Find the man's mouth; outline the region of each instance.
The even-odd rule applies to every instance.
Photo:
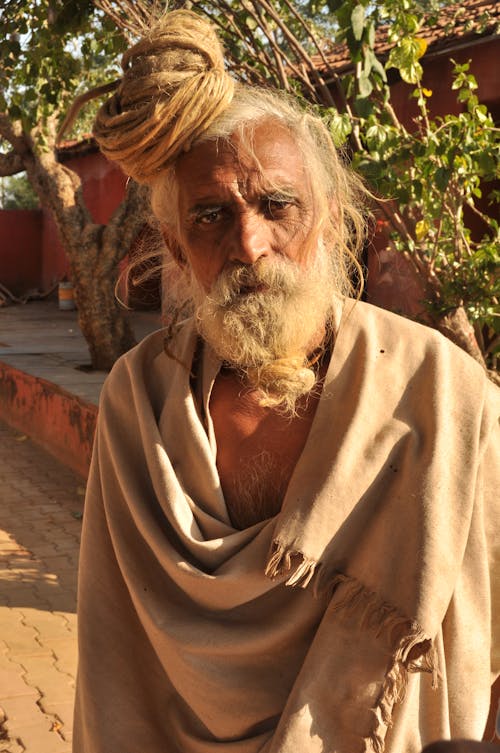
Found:
[[[252,294],[265,292],[269,287],[264,283],[256,283],[258,284],[247,285],[243,285],[239,288],[238,295],[243,296]]]

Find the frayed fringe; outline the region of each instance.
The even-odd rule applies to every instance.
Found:
[[[359,609],[360,613],[360,627],[374,631],[376,636],[383,634],[387,636],[391,659],[386,672],[377,704],[373,710],[381,722],[369,737],[365,739],[365,753],[383,753],[387,728],[391,725],[393,708],[404,700],[407,690],[410,673],[421,672],[428,672],[432,674],[432,687],[436,688],[438,683],[437,656],[431,640],[418,623],[400,614],[396,608],[385,602],[374,592],[352,577],[338,573],[329,579],[328,588],[332,594],[341,584],[345,585],[342,599],[335,604],[335,611]],[[318,593],[326,589],[324,570],[315,585]]]
[[[377,637],[383,633],[387,636],[391,658],[391,662],[386,673],[377,707],[382,721],[386,727],[390,725],[393,706],[403,701],[406,694],[410,673],[425,672],[432,674],[432,687],[436,689],[438,682],[437,657],[432,641],[417,622],[402,615],[397,609],[381,599],[376,593],[366,588],[363,584],[352,577],[338,573],[329,579],[328,587],[332,594],[340,585],[344,583],[344,595],[335,605],[335,611],[360,609],[360,627],[374,631]],[[383,739],[377,733],[372,739],[374,753],[383,752]],[[326,585],[324,571],[316,586],[318,592],[324,591]]]
[[[382,722],[369,738],[365,738],[365,753],[384,753],[387,729],[391,726],[393,709],[395,705],[400,703],[404,700],[407,690],[410,672],[431,672],[433,677],[432,684],[433,688],[437,687],[437,655],[431,641],[415,622],[406,621],[410,631],[402,637],[392,657],[392,661],[387,670],[375,711],[379,714]],[[418,660],[408,660],[411,653],[418,646],[419,652]],[[396,624],[395,620],[389,627],[391,631]],[[405,623],[398,620],[400,629]]]
[[[306,558],[300,551],[291,550],[281,545],[277,542],[273,542],[270,556],[265,571],[265,575],[272,579],[291,571],[292,567],[293,571],[284,584],[288,586],[297,586],[303,588],[307,587],[314,575],[318,564],[315,560]],[[293,560],[297,560],[298,563],[293,569]]]
[[[330,574],[317,562],[304,557],[301,552],[289,549],[274,541],[265,572],[266,576],[274,578],[294,570],[285,583],[291,586],[306,587],[317,572],[314,590],[316,596],[329,593],[331,597],[340,585],[344,586],[344,593],[334,606],[335,611],[360,611],[360,627],[374,632],[376,636],[386,635],[391,659],[384,678],[378,702],[373,711],[379,722],[370,737],[364,739],[366,753],[384,753],[386,731],[391,723],[394,705],[402,702],[407,692],[409,673],[423,672],[432,673],[432,687],[436,688],[438,684],[437,655],[431,640],[417,622],[406,617],[355,578],[340,573]],[[294,559],[299,563],[294,567]]]

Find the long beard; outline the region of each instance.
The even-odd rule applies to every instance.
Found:
[[[313,263],[306,269],[285,258],[269,260],[263,259],[251,266],[238,263],[227,267],[220,275],[208,294],[201,296],[196,314],[198,330],[220,359],[243,373],[249,385],[261,392],[261,404],[293,414],[298,397],[311,391],[316,381],[315,371],[308,366],[307,356],[322,340],[328,327],[329,316],[336,287],[327,253],[320,248]]]

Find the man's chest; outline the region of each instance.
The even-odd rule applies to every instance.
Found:
[[[236,527],[243,528],[274,515],[279,511],[290,479],[307,439],[318,399],[311,397],[295,417],[286,416],[259,405],[257,393],[246,390],[239,380],[228,374],[217,377],[210,400],[210,409],[217,445],[217,467],[222,488],[231,520]]]

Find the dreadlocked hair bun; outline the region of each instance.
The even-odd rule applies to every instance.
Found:
[[[158,176],[170,166],[181,152],[187,151],[194,140],[209,127],[214,120],[231,102],[235,83],[224,69],[222,46],[212,26],[192,11],[178,10],[163,15],[140,41],[129,49],[122,57],[123,76],[114,95],[100,108],[94,126],[94,135],[104,155],[119,164],[125,173],[140,183],[147,183]]]

